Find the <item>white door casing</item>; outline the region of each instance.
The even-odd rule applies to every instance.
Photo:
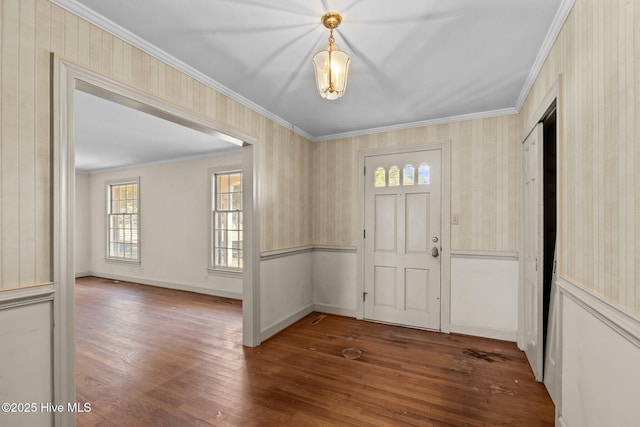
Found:
[[[523,143],[523,187],[521,265],[523,272],[520,290],[520,305],[522,316],[523,338],[523,347],[537,381],[542,381],[543,377],[543,261],[543,181],[543,124],[539,122]]]
[[[434,149],[394,154],[374,155],[365,157],[364,214],[365,231],[364,240],[364,318],[379,321],[416,327],[440,330],[442,235],[441,217],[442,193],[442,150]],[[404,170],[407,165],[414,168],[412,185],[405,178]],[[394,185],[391,170],[398,167],[398,183]],[[377,179],[381,186],[376,185],[377,173],[384,173],[384,180]],[[422,180],[420,176],[421,165],[423,169]],[[428,176],[423,172],[428,169]]]

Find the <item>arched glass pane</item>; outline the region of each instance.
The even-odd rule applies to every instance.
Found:
[[[408,186],[414,185],[415,183],[415,168],[410,164],[409,164],[404,167],[403,172],[403,185]]]
[[[392,166],[389,170],[389,186],[399,186],[400,184],[400,172],[398,167],[396,166]]]
[[[430,166],[425,163],[424,163],[420,165],[418,175],[418,185],[423,185],[430,184]]]
[[[376,169],[375,176],[375,187],[385,187],[386,185],[386,172],[384,168],[380,167]]]

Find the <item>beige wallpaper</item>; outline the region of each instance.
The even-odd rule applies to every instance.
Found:
[[[361,232],[359,225],[358,187],[358,151],[370,148],[444,141],[451,141],[451,213],[459,215],[459,225],[451,225],[451,249],[501,251],[518,251],[520,187],[520,148],[518,140],[522,125],[517,114],[497,117],[437,125],[316,143],[312,145],[314,193],[313,208],[313,244],[325,245],[356,246]]]
[[[258,138],[259,175],[261,195],[261,250],[267,250],[311,244],[311,198],[309,190],[310,142],[300,137],[219,93],[45,0],[0,0],[1,42],[0,65],[1,69],[0,222],[0,288],[11,288],[50,281],[50,238],[52,225],[50,218],[50,52],[54,52],[70,60],[242,131]]]
[[[563,74],[564,88],[564,136],[562,144],[561,245],[560,273],[632,312],[640,313],[640,142],[640,17],[640,2],[623,0],[576,0],[574,7],[521,112],[525,121],[529,119],[559,74]]]

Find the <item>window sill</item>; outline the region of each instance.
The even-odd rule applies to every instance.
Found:
[[[207,269],[209,275],[212,276],[228,277],[230,278],[241,279],[243,274],[243,270],[237,270],[218,268],[211,268],[211,267]]]

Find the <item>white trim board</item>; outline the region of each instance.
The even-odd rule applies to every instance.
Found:
[[[296,312],[289,315],[283,319],[272,324],[268,326],[261,331],[261,341],[263,342],[272,336],[283,330],[287,328],[306,316],[314,311],[314,305],[315,304],[311,303]]]
[[[515,109],[519,112],[521,109],[547,58],[576,0],[562,0],[557,12],[537,56],[532,66],[528,77],[516,102]]]
[[[45,301],[53,301],[55,292],[54,286],[51,282],[45,284],[11,289],[0,292],[0,310],[38,303]]]
[[[323,313],[356,318],[356,310],[337,306],[328,304],[314,303],[314,311]]]
[[[279,258],[291,256],[304,253],[311,252],[314,250],[314,246],[304,246],[300,247],[296,247],[262,252],[260,254],[260,260],[263,261]]]
[[[485,328],[472,326],[451,324],[451,333],[455,333],[473,336],[482,337],[506,341],[515,342],[516,340],[516,330],[506,330]]]
[[[579,305],[620,335],[640,349],[640,318],[633,314],[621,308],[616,306],[599,296],[564,277],[560,277],[557,282],[562,296],[566,296]]]
[[[185,284],[172,282],[168,282],[152,279],[147,279],[115,274],[96,272],[90,272],[89,276],[105,279],[118,281],[129,282],[137,284],[160,287],[162,288],[186,291],[195,293],[240,300],[244,299],[242,293],[219,290],[193,286]]]
[[[451,258],[463,258],[486,259],[509,260],[518,260],[519,255],[517,251],[493,251],[471,250],[457,250],[451,249]]]

